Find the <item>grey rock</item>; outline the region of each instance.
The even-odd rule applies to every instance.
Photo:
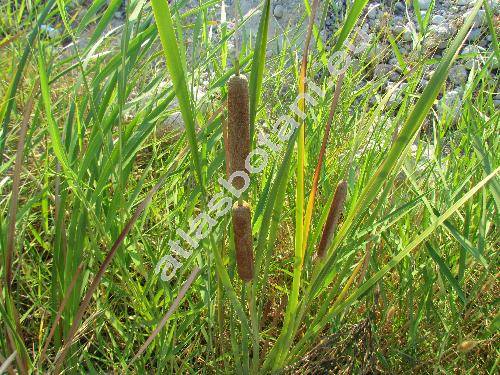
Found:
[[[393,68],[391,65],[387,64],[379,64],[375,66],[373,74],[374,76],[374,78],[381,78],[389,73]]]
[[[406,8],[403,2],[400,1],[395,4],[395,10],[400,13],[404,13],[406,9]]]
[[[486,25],[487,22],[486,13],[484,9],[480,9],[477,14],[475,18],[475,22],[479,25],[483,26]]]
[[[371,4],[368,8],[368,12],[367,14],[369,19],[374,20],[378,17],[378,9],[379,7],[377,3],[373,4]]]
[[[476,27],[480,27],[485,25],[486,23],[486,15],[485,10],[481,9],[482,10],[479,10],[474,19],[474,23]],[[464,20],[466,19],[472,14],[473,10],[468,10],[463,16]]]
[[[476,41],[480,38],[481,34],[481,30],[479,28],[475,28],[470,31],[470,32],[467,39],[469,41]]]
[[[274,7],[273,12],[273,14],[276,18],[281,19],[283,17],[285,10],[283,6],[279,4],[278,4]]]
[[[446,20],[444,16],[437,14],[432,17],[431,22],[434,25],[439,25],[443,24]]]
[[[125,19],[125,15],[123,11],[121,10],[116,11],[113,15],[113,17],[117,19],[118,20],[123,20]]]
[[[479,42],[479,46],[480,46],[484,48],[485,48],[489,45],[488,44],[487,40],[483,38],[483,40],[482,38]]]
[[[395,24],[392,29],[394,33],[396,36],[403,33],[405,31],[405,27],[404,26],[400,24]]]
[[[461,55],[465,55],[473,53],[478,54],[476,53],[480,53],[480,49],[477,46],[473,45],[468,45],[464,47],[461,52]]]
[[[381,62],[385,56],[383,55],[384,48],[382,45],[376,44],[370,49],[368,56],[375,62]]]
[[[468,69],[471,70],[478,59],[477,55],[480,53],[480,48],[474,45],[467,45],[469,46],[465,46],[461,52],[461,55],[463,55],[462,61],[464,62],[464,66]]]
[[[409,42],[413,40],[413,36],[411,31],[410,31],[409,27],[405,27],[405,30],[403,36],[403,40]]]
[[[359,46],[359,48],[356,48],[354,52],[354,56],[356,57],[360,57],[361,56],[370,48],[370,44],[366,42],[362,41],[358,43],[360,44],[355,45],[357,46],[355,47]]]
[[[429,8],[431,1],[432,0],[418,0],[418,3],[421,10],[427,10]]]
[[[451,38],[452,34],[451,30],[445,25],[431,25],[429,28],[429,32],[424,41],[424,47],[429,48],[427,49],[432,49],[436,47],[440,49],[444,49],[447,45],[450,38]]]
[[[450,69],[450,70],[448,78],[454,84],[459,86],[463,85],[466,81],[468,77],[468,74],[466,69],[463,65],[459,64],[454,66]]]
[[[500,60],[495,56],[494,55],[492,60],[491,67],[493,69],[499,70],[498,69],[500,68]]]
[[[59,37],[61,34],[60,30],[56,29],[53,27],[49,25],[42,24],[40,27],[41,32],[45,34],[51,39],[53,39]]]
[[[394,70],[394,71],[391,72],[389,78],[392,81],[397,81],[400,79],[400,75],[399,72],[398,72]]]
[[[456,120],[459,114],[461,105],[462,104],[461,99],[461,95],[459,91],[455,90],[447,91],[440,102],[438,107],[438,111],[441,116],[446,113],[451,113],[452,119]]]

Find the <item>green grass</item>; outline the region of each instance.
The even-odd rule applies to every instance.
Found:
[[[319,24],[310,24],[311,42],[305,49],[306,28],[292,25],[285,30],[280,50],[267,34],[274,2],[264,0],[250,17],[257,17],[258,31],[254,36],[228,25],[219,0],[200,1],[198,7],[187,9],[186,1],[130,0],[125,21],[119,22],[113,17],[121,2],[98,0],[73,7],[66,1],[8,1],[0,3],[0,112],[2,161],[0,167],[0,289],[0,362],[11,372],[118,373],[263,373],[291,371],[302,373],[327,364],[336,373],[350,368],[356,374],[368,369],[391,373],[496,373],[498,369],[498,211],[500,203],[498,113],[494,103],[498,47],[493,10],[484,6],[493,48],[480,52],[481,62],[470,71],[457,116],[452,108],[442,110],[442,98],[448,91],[447,73],[457,60],[470,57],[458,55],[474,18],[472,13],[439,59],[427,57],[419,44],[409,58],[397,49],[398,35],[390,35],[383,53],[396,58],[404,74],[391,92],[382,91],[389,78],[369,79],[377,57],[368,50],[341,76],[328,76],[326,63],[333,53],[346,50],[344,42],[354,43],[367,1],[355,1],[327,49],[317,37]],[[235,33],[241,36],[238,67],[249,78],[251,131],[254,147],[260,132],[268,133],[272,142],[281,145],[279,152],[269,152],[269,163],[261,173],[253,175],[247,198],[252,206],[256,279],[243,286],[237,275],[229,214],[221,219],[190,257],[184,260],[173,281],[164,282],[153,272],[159,260],[169,253],[168,241],[176,239],[176,228],[185,229],[222,189],[216,180],[226,177],[224,139],[226,82],[236,71],[231,49]],[[281,115],[294,115],[290,107],[299,93],[312,92],[307,80],[326,91],[316,105],[298,103],[307,115],[287,142],[280,142],[270,129]],[[340,224],[324,260],[315,259],[316,251],[338,182],[346,179],[349,192]],[[329,2],[310,2],[302,22],[307,25],[317,3],[320,20]],[[40,26],[53,25],[61,34],[50,39]],[[425,87],[419,85],[429,64],[435,72]],[[164,125],[176,118],[184,124],[183,132]],[[469,352],[458,350],[465,340],[476,344]],[[244,29],[250,19],[240,18],[235,27]],[[424,27],[429,21],[432,11],[418,19]]]

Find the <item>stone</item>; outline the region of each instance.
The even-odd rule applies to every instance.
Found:
[[[483,37],[479,42],[479,46],[480,46],[484,48],[486,48],[488,44],[488,43]]]
[[[409,84],[405,83],[399,83],[401,84],[391,82],[389,81],[386,88],[388,92],[394,90],[391,95],[389,99],[388,104],[390,106],[396,105],[400,105],[405,95],[405,91]]]
[[[468,74],[466,69],[463,65],[459,64],[457,64],[450,69],[449,75],[448,77],[450,81],[451,82],[456,85],[459,86],[463,85],[466,81],[468,77]]]
[[[40,30],[48,36],[48,38],[53,39],[59,37],[61,34],[61,32],[53,27],[49,25],[42,24],[40,27]]]
[[[413,40],[413,35],[409,27],[407,27],[409,26],[405,27],[405,30],[403,34],[403,40],[409,42]]]
[[[462,50],[460,54],[463,55],[471,54],[474,53],[476,54],[480,52],[480,50],[477,46],[473,45],[466,45]]]
[[[376,19],[378,15],[378,11],[379,5],[375,3],[376,4],[372,4],[368,7],[368,11],[367,15],[369,19],[374,20]]]
[[[400,13],[404,13],[406,9],[406,8],[403,2],[400,1],[395,4],[395,10]]]
[[[479,10],[474,19],[474,26],[476,27],[480,27],[485,25],[486,23],[486,15],[485,10],[481,10],[483,9]],[[473,10],[470,10],[466,12],[463,17],[464,20],[468,18],[472,13]]]
[[[398,81],[400,78],[400,74],[396,70],[392,70],[394,71],[391,71],[389,78],[392,81]]]
[[[379,64],[375,66],[373,74],[374,78],[381,78],[388,74],[388,73],[392,71],[393,67],[391,65],[387,64]]]
[[[369,51],[368,55],[370,59],[371,59],[375,62],[381,62],[381,59],[382,61],[384,57],[383,50],[384,52],[384,48],[383,46],[379,44],[376,44],[372,46],[372,47]]]
[[[445,21],[445,17],[441,15],[437,14],[432,17],[431,22],[434,25],[440,25],[444,23]]]
[[[451,30],[445,25],[431,25],[429,28],[429,32],[424,41],[424,46],[429,49],[437,48],[442,49],[446,48],[449,40],[452,36]]]
[[[273,11],[273,15],[278,19],[281,19],[283,17],[285,10],[283,6],[279,4],[278,4],[274,7]]]
[[[122,10],[119,10],[115,12],[113,16],[115,18],[118,20],[124,20],[126,15],[125,14]]]
[[[486,25],[487,22],[486,13],[484,9],[480,9],[477,14],[475,18],[475,22],[479,25],[482,26]]]
[[[359,57],[363,55],[370,47],[370,44],[366,42],[362,41],[356,45],[356,47],[360,46],[354,50],[354,55],[355,57]]]
[[[470,4],[474,2],[470,0],[457,0],[457,5],[461,6],[472,5]]]
[[[156,136],[160,138],[167,133],[172,131],[177,132],[183,132],[185,128],[184,122],[182,118],[181,112],[178,111],[173,113],[166,119],[164,123],[158,125],[156,131]]]
[[[471,30],[467,38],[468,41],[472,41],[472,42],[476,41],[480,38],[481,34],[481,30],[479,28],[475,28]]]
[[[405,27],[404,26],[400,24],[397,24],[393,26],[393,34],[397,36],[401,34],[405,31]]]
[[[431,3],[431,0],[418,0],[418,3],[421,10],[427,10],[429,7]]]
[[[461,55],[463,55],[462,60],[466,69],[471,70],[473,67],[477,60],[477,56],[480,52],[480,48],[474,45],[467,45],[469,46],[465,46],[461,52]]]
[[[442,116],[446,113],[451,113],[452,119],[456,120],[459,114],[461,105],[461,94],[456,90],[452,90],[445,93],[439,104],[438,109],[439,115]]]

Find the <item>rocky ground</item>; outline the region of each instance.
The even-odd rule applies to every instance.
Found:
[[[371,52],[374,59],[373,70],[373,78],[388,74],[390,79],[385,88],[389,89],[399,78],[400,68],[390,46],[387,35],[389,32],[396,41],[399,51],[405,59],[416,54],[430,58],[439,58],[449,42],[454,36],[473,7],[475,0],[436,0],[433,5],[431,0],[418,0],[421,16],[420,23],[413,8],[413,1],[380,0],[369,2],[363,15],[362,29],[370,40],[360,42],[374,45]],[[462,56],[452,69],[449,78],[446,96],[441,100],[448,107],[457,108],[470,70],[481,65],[481,53],[491,48],[492,38],[488,31],[485,10],[480,10],[466,43],[461,52]],[[297,45],[301,45],[307,24],[307,20],[303,0],[272,0],[271,5],[272,18],[270,23],[269,38],[276,37],[277,48],[270,47],[270,51],[279,50],[284,32],[291,28],[296,30],[295,37],[287,35],[288,41],[294,40]],[[320,28],[323,41],[327,47],[334,40],[333,35],[342,24],[343,15],[351,0],[333,0],[325,13],[319,13],[317,23]],[[229,21],[248,14],[256,14],[245,24],[245,32],[251,35],[256,35],[260,14],[256,12],[262,0],[225,0],[226,10]],[[498,26],[500,8],[498,0],[488,0],[495,15],[496,27]],[[430,66],[420,86],[424,87],[434,70]],[[500,107],[500,94],[496,94],[495,101],[496,106]],[[429,11],[429,16],[426,21],[426,15]],[[382,54],[381,51],[390,51]],[[394,99],[398,96],[395,92]]]
[[[399,51],[406,58],[417,51],[428,58],[439,58],[462,24],[464,19],[468,17],[475,2],[474,0],[445,0],[435,1],[434,9],[430,9],[431,0],[418,0],[422,21],[425,22],[427,12],[431,11],[426,25],[422,25],[418,20],[415,14],[415,9],[409,6],[409,2],[389,0],[380,1],[370,1],[365,13],[366,20],[362,27],[372,42],[379,35],[385,35],[389,33],[395,38]],[[469,71],[474,67],[478,68],[482,63],[480,53],[492,48],[492,38],[487,29],[487,22],[485,10],[480,10],[473,27],[461,52],[461,57],[451,70],[448,80],[447,94],[442,101],[449,107],[453,106],[458,107],[457,103],[462,95]],[[391,87],[391,82],[399,79],[397,58],[392,54],[382,54],[374,53],[374,56],[380,56],[380,60],[374,67],[373,73],[375,78],[385,74],[391,74],[388,86]],[[376,50],[383,51],[391,49],[388,39],[378,38]],[[498,23],[499,6],[497,1],[490,1],[491,8],[495,13],[495,19]],[[433,71],[431,66],[422,82],[422,87],[426,84]],[[334,27],[326,29],[324,37],[328,38],[334,30]],[[495,101],[496,106],[500,106],[500,95],[496,94]]]
[[[470,12],[476,0],[434,0],[418,0],[421,16],[420,21],[413,6],[413,1],[377,0],[370,1],[364,12],[360,24],[366,39],[356,41],[369,45],[372,62],[372,78],[390,77],[384,89],[389,90],[400,78],[400,67],[389,43],[389,35],[394,39],[403,58],[410,61],[423,56],[427,58],[439,58]],[[447,106],[458,109],[468,75],[471,69],[480,67],[483,62],[481,52],[492,49],[492,38],[488,28],[485,10],[480,10],[473,28],[461,53],[461,57],[453,67],[448,79],[445,97],[440,101]],[[300,50],[308,21],[303,0],[271,0],[271,20],[269,28],[269,40],[274,38],[268,52],[278,51],[285,37]],[[252,15],[245,24],[240,36],[253,37],[257,32],[260,16],[261,0],[226,0],[223,4],[228,23],[235,23],[248,15]],[[351,0],[332,0],[328,8],[320,6],[317,22],[323,41],[327,49],[335,40],[334,34],[342,24],[343,16]],[[500,8],[498,0],[489,0],[490,6],[494,13],[496,27],[498,27]],[[113,24],[118,27],[125,17],[124,7],[115,13]],[[434,71],[430,65],[426,74],[421,83],[423,88]],[[186,7],[194,7],[199,4],[199,0],[187,0]],[[44,25],[47,33],[57,35],[57,30]],[[494,97],[495,106],[500,107],[500,93]],[[222,14],[221,4],[216,4],[216,14]],[[89,0],[73,0],[77,3],[89,3]],[[395,92],[393,96],[394,100],[402,96]],[[496,69],[492,78],[496,79]],[[399,89],[404,89],[404,83]]]

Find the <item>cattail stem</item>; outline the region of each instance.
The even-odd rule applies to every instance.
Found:
[[[235,64],[235,75],[238,76],[240,75],[240,67],[239,58],[237,55],[234,62]]]
[[[340,216],[343,210],[346,197],[347,193],[347,182],[344,180],[338,184],[334,196],[323,232],[317,251],[317,254],[320,259],[323,259],[330,244],[337,226]]]
[[[240,277],[243,281],[247,282],[252,280],[254,275],[253,264],[253,243],[251,221],[251,213],[250,206],[245,202],[241,206],[237,202],[233,207],[232,212],[232,216],[235,244],[237,270]]]

